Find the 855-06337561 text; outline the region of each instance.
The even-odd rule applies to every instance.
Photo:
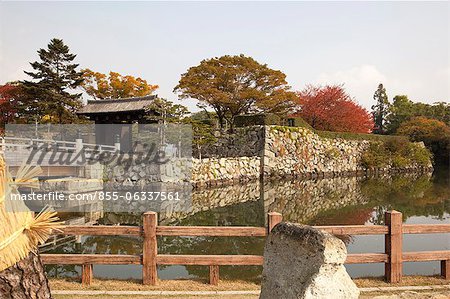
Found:
[[[97,191],[90,193],[77,193],[67,194],[60,192],[55,192],[51,192],[37,193],[36,192],[16,194],[10,194],[11,200],[34,201],[91,201],[95,200],[106,201],[115,201],[119,200],[134,201],[179,201],[181,200],[179,192],[167,191],[144,191],[140,192],[136,191],[135,192],[103,191]]]

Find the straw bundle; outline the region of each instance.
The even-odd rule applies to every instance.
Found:
[[[22,200],[8,200],[10,195],[18,192],[18,186],[38,187],[38,182],[35,178],[41,171],[40,167],[22,166],[19,170],[14,181],[12,178],[1,156],[0,157],[0,272],[16,263],[27,256],[29,252],[36,249],[38,245],[46,241],[52,230],[57,228],[60,224],[57,220],[56,213],[47,208],[34,217],[34,213],[28,209]]]

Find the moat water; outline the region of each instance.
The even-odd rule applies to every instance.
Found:
[[[188,213],[179,213],[175,215],[159,215],[161,224],[165,225],[250,226],[266,226],[266,213],[273,211],[283,213],[283,220],[312,225],[336,225],[383,224],[385,211],[393,209],[403,212],[403,222],[410,224],[427,224],[450,223],[450,182],[448,169],[440,169],[431,174],[400,175],[389,177],[355,178],[341,178],[293,181],[254,182],[243,185],[193,191],[193,209]],[[158,241],[158,252],[164,254],[252,254],[263,255],[264,239],[255,237],[162,237]],[[142,241],[139,237],[104,236],[83,236],[79,243],[71,242],[48,251],[55,253],[140,254],[142,249]],[[404,251],[450,250],[450,234],[404,235]],[[376,236],[340,236],[346,244],[349,253],[384,253],[384,235]],[[94,265],[94,277],[101,278],[140,279],[142,274],[140,265]],[[207,279],[208,275],[208,266],[160,266],[157,273],[161,279],[193,278]],[[259,281],[262,270],[262,266],[220,266],[220,279],[240,279],[252,281]],[[384,264],[358,264],[345,266],[352,277],[382,276],[384,272]],[[440,273],[440,262],[404,263],[404,275],[420,274],[429,275]],[[105,213],[103,218],[99,219],[100,224],[140,225],[141,215]],[[80,267],[71,265],[58,266],[48,265],[47,270],[50,276],[67,277],[80,275]]]

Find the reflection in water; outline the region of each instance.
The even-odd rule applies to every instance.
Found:
[[[448,223],[450,218],[449,204],[450,194],[448,171],[443,171],[432,176],[428,174],[387,177],[357,178],[355,177],[297,181],[255,182],[244,185],[194,191],[192,208],[188,211],[173,213],[169,211],[160,213],[160,223],[166,225],[193,225],[226,226],[234,225],[265,226],[267,212],[274,211],[282,213],[285,220],[314,225],[363,224],[383,224],[385,210],[396,209],[403,213],[405,221],[409,223]],[[264,238],[182,237],[164,237],[159,239],[158,252],[168,254],[263,254]],[[140,254],[142,247],[140,237],[93,237],[87,236],[82,238],[81,244],[71,243],[52,250],[52,252],[86,253]],[[405,250],[449,250],[450,240],[447,233],[427,236],[415,235],[405,236]],[[384,248],[384,240],[382,236],[341,236],[347,244],[349,252],[382,252]],[[94,266],[95,277],[140,278],[142,269],[138,266]],[[203,278],[207,277],[207,267],[181,266],[160,267],[161,278],[199,277]],[[258,280],[261,273],[261,267],[234,266],[236,267],[221,267],[221,277],[238,279]],[[98,221],[102,224],[138,225],[141,221],[141,215],[105,213],[104,217]],[[369,265],[351,265],[347,267],[352,276],[383,275],[383,265]],[[437,263],[415,263],[420,266],[405,265],[405,274],[431,274],[439,272]],[[79,267],[61,267],[48,266],[50,275],[74,276]],[[431,243],[433,248],[424,248]]]

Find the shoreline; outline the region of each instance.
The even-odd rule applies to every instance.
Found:
[[[388,176],[395,176],[422,175],[426,174],[433,175],[435,168],[431,167],[423,167],[425,168],[401,169],[397,168],[383,169],[371,169],[355,171],[337,172],[318,172],[320,173],[311,172],[279,176],[277,175],[253,177],[247,177],[249,176],[231,179],[224,179],[212,180],[205,182],[191,182],[193,190],[201,190],[231,186],[236,185],[246,185],[244,184],[260,181],[265,181],[269,182],[273,181],[282,180],[289,181],[293,180],[304,181],[325,179],[338,178],[347,178],[351,177],[362,178],[376,178]]]

